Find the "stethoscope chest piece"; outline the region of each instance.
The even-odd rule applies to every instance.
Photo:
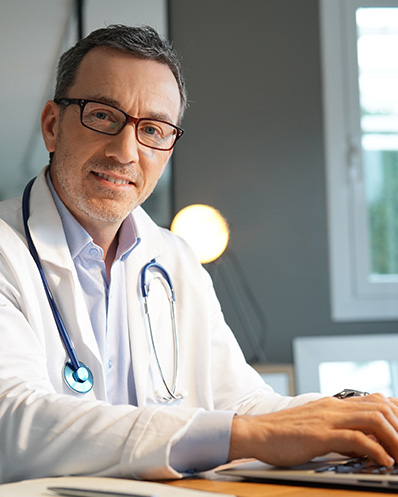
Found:
[[[65,364],[64,371],[64,378],[66,383],[73,391],[84,394],[89,392],[93,387],[93,377],[91,372],[89,368],[80,362],[80,367],[77,369],[75,369],[70,360]]]

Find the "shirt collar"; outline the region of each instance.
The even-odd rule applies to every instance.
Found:
[[[92,238],[84,228],[80,224],[71,213],[62,201],[56,191],[52,183],[49,172],[47,172],[46,177],[47,183],[59,213],[64,229],[65,235],[72,258],[75,259],[81,252],[88,243],[97,247]],[[123,222],[120,228],[118,245],[115,260],[123,260],[127,258],[140,241],[137,235],[132,213],[131,212]],[[98,248],[102,251],[101,247]]]

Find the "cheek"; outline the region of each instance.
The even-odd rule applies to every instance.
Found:
[[[143,147],[143,145],[140,154],[141,161],[142,160],[152,162],[156,162],[156,151],[153,149],[147,147]]]
[[[162,175],[169,161],[170,156],[168,154],[166,158],[159,154],[163,153],[152,149],[148,148],[144,151],[142,151],[140,159],[142,169],[143,169],[145,177],[153,183],[154,181],[158,181]]]
[[[84,174],[91,169],[90,162],[91,161],[95,160],[96,155],[101,156],[98,151],[99,147],[94,143],[90,143],[84,136],[74,135],[71,134],[67,137],[61,136],[57,143],[55,155],[62,162],[64,171],[68,170],[68,174],[73,175],[77,175],[80,173]]]

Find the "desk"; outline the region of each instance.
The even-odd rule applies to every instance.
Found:
[[[208,472],[205,478],[192,478],[180,480],[157,482],[148,482],[115,478],[89,477],[57,477],[26,480],[0,485],[0,497],[42,497],[50,495],[47,487],[68,487],[84,489],[96,489],[100,491],[119,492],[134,494],[153,494],[165,497],[186,496],[187,489],[198,490],[205,492],[213,492],[215,497],[218,493],[235,495],[239,497],[364,497],[382,496],[386,497],[387,493],[361,491],[341,489],[327,489],[311,487],[246,482],[235,478],[218,475]],[[160,482],[167,485],[159,485]]]
[[[336,497],[360,497],[387,496],[392,494],[382,492],[339,489],[331,489],[271,484],[240,481],[217,480],[195,479],[185,479],[168,482],[168,484],[179,487],[219,493],[231,494],[240,497]]]

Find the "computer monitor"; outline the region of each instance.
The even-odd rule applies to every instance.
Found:
[[[398,396],[398,334],[366,335],[298,337],[293,340],[293,351],[296,393],[320,392],[326,395],[332,395],[346,388],[361,390],[371,393],[380,392],[387,396]]]
[[[265,382],[273,388],[278,394],[289,396],[294,396],[295,394],[294,369],[292,364],[276,364],[274,363],[270,364],[251,364],[261,376]]]

